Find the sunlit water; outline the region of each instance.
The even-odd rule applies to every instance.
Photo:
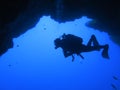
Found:
[[[120,47],[110,40],[110,38],[108,34],[104,32],[101,32],[85,26],[85,23],[90,20],[86,17],[83,17],[74,21],[63,23],[59,23],[53,20],[48,16],[45,16],[41,18],[36,26],[25,33],[18,38],[13,39],[14,43],[14,47],[11,49],[9,49],[7,53],[0,57],[0,90],[116,90],[110,85],[113,84],[116,86],[118,90],[120,90],[120,54],[119,56],[120,51]],[[60,48],[56,50],[54,48],[54,40],[62,35],[63,33],[70,34],[72,34],[83,38],[84,44],[88,44],[87,43],[93,33],[96,37],[99,43],[103,45],[105,44],[109,44],[109,53],[110,59],[104,59],[101,55],[101,51],[95,51],[81,54],[85,57],[84,61],[81,57],[75,56],[75,60],[76,61],[72,62],[72,57],[64,58],[64,56],[62,52],[62,49]],[[118,80],[113,79],[113,75],[114,76],[118,77]]]

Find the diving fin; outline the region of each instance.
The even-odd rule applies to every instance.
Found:
[[[109,45],[108,44],[106,45],[105,46],[102,52],[102,56],[105,58],[109,59],[108,51]]]

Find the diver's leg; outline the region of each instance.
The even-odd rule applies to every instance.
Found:
[[[96,48],[97,51],[98,49],[98,51],[102,48],[104,48],[100,45],[99,44],[95,36],[96,35],[92,35],[89,41],[88,42],[87,46]],[[93,47],[92,45],[93,42]]]
[[[108,51],[109,45],[108,44],[104,45],[99,45],[99,44],[95,36],[96,35],[92,35],[91,37],[93,40],[93,47],[97,49],[96,50],[100,51],[98,50],[103,49],[102,54],[103,57],[105,58],[109,58]]]
[[[105,58],[109,59],[108,48],[109,50],[109,45],[107,43],[104,47],[104,48],[102,52],[102,56]]]
[[[100,51],[98,50],[103,49],[102,53],[102,57],[109,59],[108,48],[109,50],[109,45],[107,44],[105,45],[93,46],[84,46],[82,53],[83,52],[87,52],[96,51]]]
[[[93,38],[93,46],[99,46],[99,44],[95,36],[95,35],[90,36]]]
[[[96,35],[92,35],[90,39],[87,44],[87,46],[91,46],[92,44],[93,41],[93,46],[98,46],[99,44],[95,36]]]
[[[108,44],[104,45],[99,45],[99,44],[94,34],[93,36],[92,34],[91,38],[88,43],[86,47],[85,48],[86,52],[93,51],[97,50],[98,51],[101,49],[103,49],[102,54],[103,57],[109,59],[108,51],[109,47],[109,45]],[[93,41],[93,46],[91,46],[91,44]]]
[[[105,45],[99,45],[97,46],[85,46],[81,49],[83,49],[82,52],[88,52],[95,51],[99,51],[100,49],[104,49]]]

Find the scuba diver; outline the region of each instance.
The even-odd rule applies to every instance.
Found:
[[[65,32],[60,38],[57,38],[54,40],[55,48],[56,49],[60,47],[61,47],[63,51],[64,57],[72,56],[72,61],[74,61],[74,54],[78,55],[79,56],[83,59],[85,58],[80,54],[83,52],[98,51],[100,51],[100,49],[103,49],[102,54],[103,57],[109,59],[108,51],[109,45],[107,44],[103,45],[99,45],[99,44],[95,36],[96,35],[92,35],[90,39],[87,44],[87,45],[82,44],[83,40],[82,38],[71,34],[67,34],[66,36]]]

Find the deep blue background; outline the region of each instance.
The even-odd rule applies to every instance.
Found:
[[[0,57],[0,90],[114,90],[114,88],[110,85],[113,84],[120,90],[120,79],[119,81],[120,73],[120,47],[116,44],[110,40],[110,36],[107,33],[98,31],[91,28],[85,26],[85,23],[90,20],[92,20],[85,17],[85,16],[81,18],[74,21],[62,23],[59,23],[51,19],[50,16],[45,16],[41,18],[40,19],[40,20],[36,26],[18,38],[14,38],[14,48],[8,50],[8,52],[4,54],[4,55]],[[56,50],[54,48],[54,39],[60,37],[63,33],[76,35],[77,36],[82,37],[84,41],[83,43],[86,45],[92,34],[95,34],[97,39],[98,40],[100,44],[109,44],[109,50],[110,60],[102,58],[101,53],[103,51],[95,51],[87,53],[82,53],[82,54],[85,58],[83,61],[79,56],[75,56],[75,60],[76,61],[72,62],[72,57],[64,58],[62,51],[62,49],[60,48]],[[114,79],[113,76],[115,76],[119,79],[117,80]]]

